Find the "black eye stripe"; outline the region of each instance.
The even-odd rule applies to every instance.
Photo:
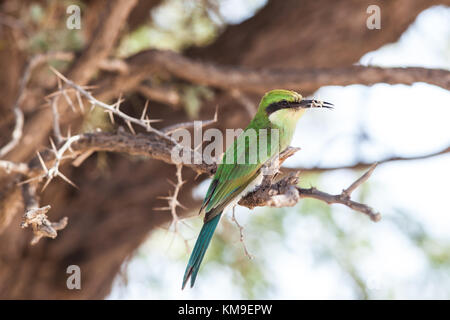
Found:
[[[289,102],[285,100],[281,100],[281,101],[273,103],[266,107],[265,112],[269,115],[281,109],[289,108],[290,107],[290,103]]]

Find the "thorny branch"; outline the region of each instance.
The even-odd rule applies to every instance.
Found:
[[[164,207],[154,208],[155,210],[164,211],[166,210],[171,212],[172,218],[172,222],[175,229],[175,233],[178,233],[178,223],[181,221],[177,213],[177,207],[180,207],[186,209],[178,200],[178,195],[180,191],[182,186],[186,181],[183,181],[182,176],[182,172],[183,164],[176,164],[176,175],[177,181],[175,183],[168,179],[169,182],[174,188],[173,194],[169,194],[168,196],[162,196],[157,198],[163,199],[168,201],[168,206]]]
[[[53,72],[63,81],[69,86],[76,90],[80,94],[84,96],[91,104],[93,107],[97,106],[103,108],[110,116],[111,122],[114,123],[114,115],[115,115],[123,119],[128,126],[131,132],[135,133],[132,124],[138,125],[144,128],[149,132],[153,132],[162,137],[170,140],[175,143],[177,143],[165,134],[156,129],[151,126],[151,123],[160,121],[158,120],[150,120],[146,114],[147,110],[148,104],[146,104],[141,115],[140,119],[135,118],[130,116],[126,114],[120,110],[120,105],[123,100],[119,98],[119,99],[114,105],[110,105],[98,100],[88,91],[67,78],[54,68],[50,67]],[[62,91],[63,93],[66,91]]]
[[[82,134],[71,136],[69,131],[67,138],[62,138],[59,122],[59,114],[57,106],[60,96],[63,96],[74,112],[76,107],[67,93],[68,90],[75,91],[79,108],[84,113],[84,108],[81,97],[82,95],[86,98],[93,108],[97,106],[102,108],[109,113],[111,121],[114,125],[114,114],[125,121],[133,135],[137,135],[132,125],[132,123],[145,127],[146,131],[171,144],[173,148],[179,144],[170,136],[171,133],[183,127],[188,128],[193,124],[187,123],[180,124],[175,127],[166,128],[163,132],[152,127],[151,123],[158,120],[150,120],[147,115],[148,100],[139,119],[130,116],[124,113],[120,109],[120,103],[123,101],[119,98],[116,104],[112,105],[107,104],[94,98],[87,88],[80,86],[69,80],[55,69],[50,67],[54,73],[58,76],[58,91],[47,97],[52,98],[51,105],[53,116],[54,133],[57,140],[58,144],[64,141],[63,145],[58,149],[52,139],[50,139],[54,159],[50,160],[52,162],[49,168],[39,152],[36,153],[41,167],[41,173],[35,175],[31,173],[29,167],[25,164],[16,164],[11,162],[5,161],[0,162],[0,167],[4,169],[7,173],[12,172],[18,172],[30,178],[19,183],[28,187],[27,184],[32,183],[39,182],[46,179],[42,191],[46,189],[52,179],[58,176],[71,185],[76,187],[74,183],[60,171],[61,161],[66,158],[73,158],[79,154],[72,149],[72,145],[86,136]],[[46,218],[45,214],[50,209],[50,205],[41,208],[37,205],[38,201],[32,201],[32,205],[25,215],[23,225],[25,227],[32,223],[35,234],[32,244],[37,243],[42,236],[56,237],[56,232],[50,232],[52,226],[59,227],[59,224],[51,224]],[[161,210],[170,210],[176,230],[178,225],[179,219],[175,208],[180,207],[184,208],[177,199],[181,187],[184,183],[181,176],[182,164],[177,164],[177,184],[173,183],[175,189],[173,194],[163,198],[168,200],[169,204],[167,208],[158,208]],[[89,149],[81,153],[75,162],[80,163],[95,150]],[[217,110],[213,120],[201,122],[203,127],[217,121]],[[62,86],[61,81],[63,81],[69,88]],[[67,150],[71,152],[71,155],[66,155]],[[182,150],[187,150],[184,146]],[[66,226],[61,224],[61,228]]]
[[[17,98],[13,107],[13,111],[15,116],[15,125],[12,134],[12,139],[4,146],[0,150],[0,158],[4,156],[9,152],[16,147],[22,137],[24,121],[24,115],[21,109],[21,105],[24,98],[26,87],[31,76],[32,71],[38,66],[50,60],[71,60],[73,57],[73,53],[61,52],[50,52],[45,54],[39,54],[33,57],[27,65],[25,69],[24,73],[20,82]]]
[[[235,223],[239,230],[240,236],[240,242],[242,243],[245,255],[250,259],[253,259],[253,257],[248,250],[245,242],[244,233],[244,227],[241,225],[239,223],[236,218],[235,213],[235,209],[233,206],[232,213],[232,221]]]
[[[57,151],[52,152],[60,160],[54,159],[41,160],[41,167],[37,179],[47,179],[46,185],[54,177],[62,175],[55,165],[60,165],[67,157],[66,152],[70,150],[70,158],[76,158],[75,162],[85,154],[97,151],[122,152],[133,155],[143,155],[172,164],[170,153],[174,145],[153,133],[135,135],[124,132],[114,133],[97,132],[80,134],[69,138],[63,146]],[[350,199],[351,193],[364,182],[368,179],[374,168],[373,166],[369,171],[348,188],[338,195],[328,194],[313,187],[305,189],[297,186],[299,179],[299,171],[295,172],[279,173],[275,170],[276,174],[267,176],[259,188],[242,199],[238,204],[250,208],[261,206],[280,207],[293,206],[302,198],[312,198],[323,201],[329,204],[340,203],[356,211],[366,214],[374,221],[378,221],[381,217],[378,213],[368,206]],[[216,164],[195,164],[191,163],[181,163],[199,173],[204,173],[208,175],[213,175],[216,169]],[[0,162],[0,166],[6,170],[10,167],[11,172],[19,172],[24,174],[28,172],[36,172],[36,168],[28,169],[27,164],[17,164]],[[183,179],[177,174],[177,182],[174,193],[166,199],[173,205],[181,187]],[[299,150],[291,147],[281,157],[280,166],[283,160]],[[170,208],[171,214],[175,217],[173,207],[169,205],[166,209]],[[177,167],[177,172],[181,168],[180,163]],[[31,177],[33,181],[37,177]],[[179,221],[175,218],[174,222]]]
[[[323,201],[329,204],[340,203],[369,216],[374,221],[380,220],[380,215],[368,206],[357,202],[350,199],[351,193],[360,185],[367,180],[373,171],[374,167],[339,195],[331,195],[315,188],[305,189],[297,187],[299,173],[288,173],[285,177],[275,180],[279,173],[279,166],[289,157],[299,150],[298,148],[289,148],[280,155],[280,160],[271,170],[272,174],[266,175],[261,186],[256,190],[243,198],[238,204],[251,208],[258,206],[280,207],[293,206],[302,198],[312,198]],[[54,177],[59,176],[72,185],[74,184],[58,170],[66,151],[71,150],[71,157],[73,158],[88,151],[102,151],[125,152],[132,154],[144,154],[171,163],[170,148],[166,141],[153,134],[153,140],[149,139],[151,134],[145,136],[141,134],[136,136],[123,132],[119,134],[99,133],[81,134],[68,138],[64,145],[57,151],[52,144],[52,149],[55,156],[54,162],[49,170],[39,153],[37,155],[40,161],[44,173],[25,182],[47,178],[44,189]],[[181,175],[181,170],[184,165],[193,167],[199,172],[210,174],[216,171],[214,165],[207,165],[177,164],[176,178],[177,182],[173,183],[174,189],[173,193],[168,196],[162,198],[168,201],[168,206],[155,210],[167,210],[171,212],[176,233],[177,225],[180,220],[176,211],[176,207],[183,207],[177,199],[179,193],[184,182]],[[147,143],[138,142],[146,138]],[[274,166],[273,162],[267,166]]]
[[[87,87],[80,86],[65,77],[52,67],[53,72],[58,76],[58,82],[64,82],[65,86],[59,83],[57,92],[51,95],[51,105],[54,117],[54,131],[59,147],[51,140],[51,153],[43,157],[37,152],[38,167],[31,165],[33,160],[26,164],[0,160],[0,168],[9,173],[17,173],[28,179],[21,181],[26,208],[22,227],[32,226],[34,234],[32,244],[36,243],[43,237],[56,237],[58,231],[65,227],[68,219],[63,219],[55,224],[48,220],[46,214],[50,208],[49,204],[39,208],[36,192],[37,183],[46,180],[42,189],[43,191],[55,177],[59,177],[71,185],[76,186],[59,169],[65,159],[75,159],[74,163],[79,165],[82,161],[95,151],[123,152],[134,155],[144,155],[173,164],[171,153],[172,149],[179,144],[169,135],[180,128],[189,128],[193,126],[193,122],[179,124],[158,130],[150,125],[157,120],[150,120],[147,115],[148,101],[144,108],[140,118],[135,118],[120,111],[120,97],[114,105],[110,105],[98,100],[89,92]],[[239,201],[239,204],[251,208],[259,206],[282,207],[293,206],[302,198],[312,198],[323,201],[329,204],[338,203],[365,214],[375,221],[380,219],[380,214],[365,204],[360,203],[351,199],[352,193],[369,178],[375,168],[376,164],[372,165],[368,171],[340,194],[336,195],[329,194],[312,187],[307,189],[298,187],[300,171],[293,169],[280,171],[280,167],[285,160],[299,150],[298,148],[289,148],[280,154],[280,161],[271,163],[265,167],[270,173],[265,175],[262,185]],[[68,94],[69,91],[74,92],[77,99],[78,106],[83,113],[84,108],[81,96],[85,98],[91,104],[92,108],[99,107],[108,112],[114,124],[114,115],[125,121],[132,134],[121,131],[114,133],[97,132],[93,133],[82,133],[72,136],[68,133],[67,137],[62,137],[59,125],[58,102],[61,96],[75,111],[75,106]],[[168,201],[168,206],[155,210],[169,210],[177,232],[177,225],[180,220],[177,211],[177,207],[183,207],[177,199],[184,182],[181,174],[183,166],[191,168],[199,174],[204,173],[211,176],[216,170],[216,164],[201,163],[196,165],[194,161],[183,163],[176,163],[176,182],[172,183],[174,188],[173,192],[162,198]],[[146,130],[145,134],[140,133],[136,134],[132,124],[140,126]],[[190,160],[194,159],[196,150],[183,147],[183,152],[191,152]],[[217,109],[213,120],[202,122],[202,126],[209,125],[217,121]],[[393,157],[379,162],[407,160],[409,158]],[[236,221],[243,241],[242,227]],[[436,154],[449,152],[448,148]]]

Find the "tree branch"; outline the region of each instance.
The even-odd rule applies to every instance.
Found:
[[[129,14],[136,4],[138,0],[115,0],[113,1],[108,1],[98,20],[96,28],[87,47],[83,51],[81,55],[71,67],[69,74],[71,79],[78,83],[84,84],[89,80],[99,67],[104,66],[104,61],[108,56],[115,44],[120,31],[125,24]]]
[[[121,98],[113,106],[96,99],[88,90],[63,76],[56,69],[52,68],[53,72],[71,89],[75,91],[79,105],[83,110],[81,96],[85,97],[91,105],[100,107],[110,114],[112,123],[115,115],[124,120],[130,128],[132,135],[122,132],[116,134],[99,132],[95,133],[83,133],[72,137],[62,138],[59,127],[59,115],[56,106],[58,96],[63,95],[70,106],[74,107],[64,88],[59,83],[59,91],[55,93],[52,106],[56,136],[65,143],[58,149],[51,140],[54,159],[44,160],[38,152],[37,156],[41,168],[37,170],[35,165],[16,164],[4,161],[0,162],[0,166],[6,170],[23,174],[29,178],[21,183],[26,185],[36,180],[46,179],[43,190],[57,175],[72,185],[75,185],[58,170],[62,162],[67,157],[64,153],[71,151],[70,158],[79,156],[84,160],[89,155],[96,151],[107,151],[146,155],[172,164],[172,149],[180,145],[170,136],[170,132],[180,127],[190,127],[193,123],[184,123],[177,126],[159,130],[152,127],[150,119],[146,115],[147,103],[140,119],[128,115],[119,110]],[[293,206],[302,198],[312,198],[323,201],[329,204],[339,203],[367,215],[374,221],[378,221],[381,215],[368,206],[350,199],[352,192],[368,179],[376,166],[373,166],[360,178],[338,195],[332,195],[313,188],[306,189],[298,187],[299,171],[291,172],[281,177],[279,170],[282,162],[300,149],[289,148],[280,155],[281,161],[264,166],[272,170],[265,175],[262,184],[254,191],[240,200],[239,204],[251,208],[258,206],[280,207]],[[51,207],[40,208],[35,200],[31,205],[26,205],[27,211],[24,218],[24,226],[31,224],[35,232],[34,244],[43,236],[56,237],[56,229],[65,227],[66,220],[54,225],[46,220],[46,213]],[[179,204],[177,196],[183,183],[181,176],[181,166],[187,166],[199,173],[213,174],[217,168],[215,164],[202,163],[196,164],[194,151],[189,148],[181,148],[181,152],[190,152],[190,161],[183,163],[177,163],[177,182],[175,188],[174,195],[169,197],[169,208],[176,224],[177,220],[176,207]],[[251,78],[245,81],[251,86],[246,89],[252,90],[252,73],[255,78],[259,71],[237,70],[228,70],[210,65],[201,65],[190,62],[196,67],[206,68],[203,72],[210,73],[208,79],[212,81],[208,85],[214,85],[214,78],[216,74],[222,84],[234,86],[241,83],[239,77],[246,75]],[[275,73],[264,79],[269,73],[259,72],[262,82],[258,83],[263,87],[280,75]],[[136,134],[131,123],[141,126],[146,129],[147,134]],[[406,160],[401,157],[391,157],[380,162]],[[221,78],[224,74],[231,79],[228,82]],[[214,119],[204,125],[217,121],[217,111]],[[437,154],[449,152],[449,147]],[[173,53],[166,53],[170,56],[177,55]],[[45,233],[39,225],[49,232]],[[177,75],[185,75],[177,71]],[[53,162],[48,167],[48,161]],[[173,70],[171,66],[168,70]]]
[[[125,24],[129,13],[136,4],[137,0],[116,0],[112,1],[108,1],[98,20],[97,25],[89,43],[74,62],[71,66],[68,72],[69,78],[81,85],[85,85],[92,77],[106,58],[107,58],[114,46],[121,30]],[[31,118],[23,133],[24,137],[27,142],[26,147],[14,150],[11,157],[17,161],[22,161],[32,155],[35,147],[44,141],[52,127],[52,123],[48,121],[51,115],[49,109],[43,109]],[[68,104],[60,104],[60,115],[65,117]]]
[[[15,126],[12,135],[12,139],[4,146],[0,150],[0,158],[4,156],[14,148],[19,142],[22,136],[23,130],[24,120],[24,116],[21,107],[24,97],[27,85],[33,71],[36,67],[50,60],[71,60],[73,57],[73,53],[63,52],[51,52],[44,54],[38,54],[31,59],[25,68],[24,73],[20,82],[19,89],[15,103],[13,107],[13,111],[15,116]]]
[[[340,170],[344,169],[353,170],[362,170],[370,168],[373,163],[369,162],[365,162],[361,161],[353,164],[339,166],[321,167],[323,166],[313,167],[302,167],[288,168],[284,167],[283,170],[285,172],[293,172],[298,171],[312,173],[320,173],[328,171]],[[400,156],[392,156],[377,160],[376,163],[381,164],[394,162],[401,161],[407,161],[422,160],[450,153],[450,146],[448,146],[435,152],[425,154],[421,155],[408,157]]]
[[[316,188],[304,189],[297,187],[300,172],[291,172],[279,180],[274,180],[283,161],[300,149],[297,148],[289,148],[280,155],[280,161],[277,168],[270,170],[274,174],[265,176],[262,184],[253,192],[249,194],[239,201],[239,204],[251,208],[259,206],[280,207],[293,206],[302,198],[312,198],[323,201],[327,203],[341,203],[357,211],[367,214],[374,221],[380,220],[380,215],[368,206],[354,201],[350,199],[351,193],[364,182],[368,179],[375,167],[374,166],[364,175],[339,195],[333,195],[317,190]],[[133,136],[127,133],[122,133],[118,135],[107,133],[96,133],[92,134],[83,134],[72,146],[73,150],[81,151],[86,150],[124,152],[132,154],[146,155],[169,163],[173,163],[171,159],[171,151],[173,146],[169,145],[166,141],[150,134]],[[191,161],[182,165],[189,167],[199,173],[204,173],[211,175],[216,171],[216,164],[195,164]]]
[[[315,188],[298,188],[300,170],[291,169],[286,173],[287,168],[281,168],[284,173],[279,173],[277,169],[273,170],[274,174],[266,176],[261,186],[256,190],[240,200],[239,204],[251,208],[259,206],[279,207],[294,206],[302,198],[312,198],[323,201],[329,204],[336,203],[342,204],[356,211],[366,214],[374,221],[380,220],[380,214],[370,207],[350,199],[351,193],[368,179],[375,168],[373,164],[368,171],[340,194],[334,195],[321,191]],[[117,152],[145,156],[172,164],[171,151],[174,146],[171,142],[154,133],[138,134],[134,135],[126,132],[113,133],[97,132],[95,133],[85,133],[72,138],[70,142],[65,145],[64,150],[72,150],[72,157],[81,156],[87,152],[91,153],[97,151]],[[208,164],[204,162],[200,164],[194,164],[193,154],[190,162],[181,164],[192,169],[198,173],[204,173],[208,175],[213,175],[217,168],[216,164]],[[294,154],[299,149],[291,148],[280,156],[280,167],[284,160]],[[34,175],[42,174],[31,163],[37,163],[34,159],[29,165]],[[342,168],[340,167],[332,168],[314,168],[314,171],[334,170]],[[343,168],[363,169],[361,165],[341,167]],[[409,160],[409,158],[394,157],[392,161]],[[64,152],[60,149],[58,153],[59,157],[63,162]],[[48,156],[45,162],[51,165],[52,161]],[[386,159],[376,164],[386,162]],[[443,154],[438,152],[432,155]],[[426,157],[422,155],[421,159]]]
[[[23,221],[21,225],[22,228],[32,227],[34,236],[31,242],[32,245],[37,244],[42,237],[56,238],[57,234],[57,231],[64,229],[67,225],[68,219],[67,217],[62,218],[59,222],[50,222],[46,214],[50,210],[51,206],[47,205],[43,207],[39,207],[39,203],[36,191],[36,186],[32,184],[27,184],[22,187],[22,192],[25,204],[26,211],[23,217]]]
[[[177,53],[169,51],[146,50],[131,57],[125,61],[129,64],[130,74],[126,76],[118,77],[114,82],[118,85],[126,79],[141,79],[151,72],[167,72],[176,77],[193,83],[230,90],[234,89],[242,91],[248,91],[258,93],[263,93],[274,88],[285,88],[310,93],[323,86],[330,85],[338,85],[342,86],[354,84],[372,85],[376,83],[403,84],[412,84],[416,82],[424,82],[436,85],[450,91],[450,71],[441,69],[429,69],[416,67],[400,68],[387,68],[364,66],[352,66],[328,69],[313,68],[309,69],[290,69],[286,70],[274,69],[255,69],[240,67],[227,67],[194,60]]]

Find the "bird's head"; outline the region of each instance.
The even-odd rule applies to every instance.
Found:
[[[302,95],[294,91],[278,89],[267,92],[263,97],[258,108],[259,116],[267,117],[271,123],[282,126],[292,122],[294,125],[304,112],[309,108],[332,108],[332,104],[330,103],[317,100],[311,100],[303,99]]]

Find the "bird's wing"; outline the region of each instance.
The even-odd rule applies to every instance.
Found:
[[[205,209],[205,222],[209,221],[224,210],[224,208],[250,184],[258,175],[263,164],[270,159],[271,155],[269,154],[260,157],[256,163],[249,163],[250,158],[249,153],[255,150],[251,150],[249,140],[241,135],[236,140],[232,146],[225,152],[222,164],[220,164],[207,192],[201,210]],[[234,163],[225,163],[227,153],[233,152],[234,149]]]
[[[204,222],[208,222],[218,214],[222,212],[227,206],[231,202],[257,177],[259,172],[259,168],[254,170],[243,176],[232,179],[225,180],[219,181],[218,185],[213,194],[212,194],[205,211],[206,211]]]

